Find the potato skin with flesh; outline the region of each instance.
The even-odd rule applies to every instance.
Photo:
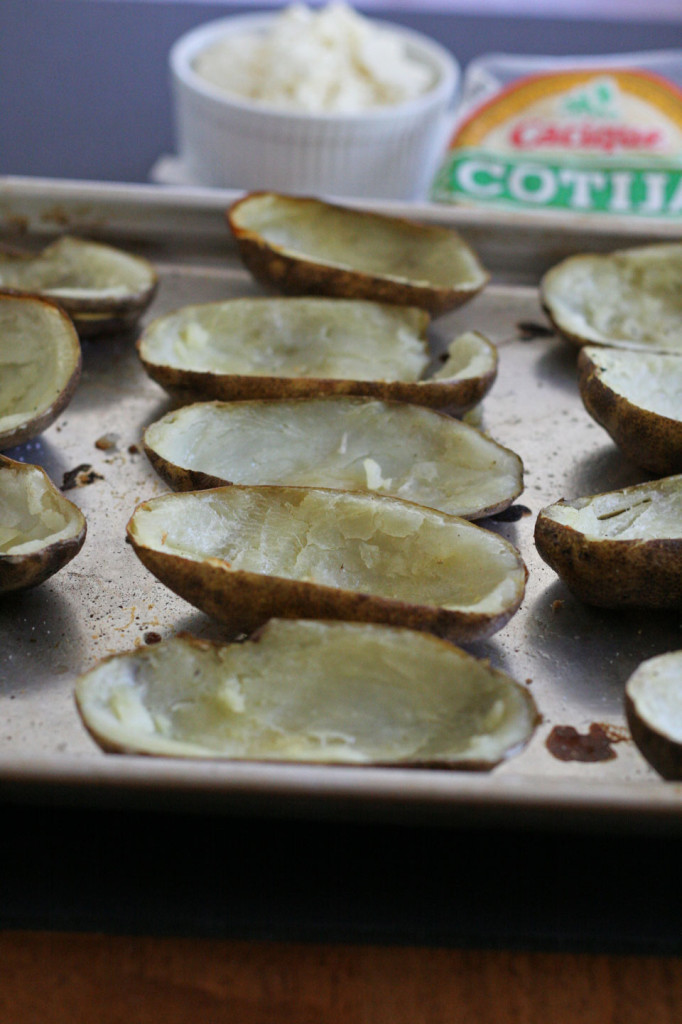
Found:
[[[38,436],[54,423],[71,402],[77,390],[81,375],[81,360],[79,356],[69,381],[52,403],[38,415],[31,417],[8,431],[0,431],[0,451],[20,445]]]
[[[61,569],[78,554],[85,541],[87,530],[87,523],[79,508],[59,494],[60,502],[63,509],[68,508],[71,514],[79,524],[79,529],[76,535],[45,543],[42,547],[30,552],[15,554],[0,552],[0,595],[33,588],[41,584]],[[11,473],[20,475],[38,472],[43,479],[45,490],[57,491],[42,468],[18,462],[0,454],[0,491],[2,487],[2,473]]]
[[[438,316],[458,307],[473,298],[487,283],[489,275],[481,269],[480,282],[473,286],[445,287],[398,280],[392,278],[315,262],[274,247],[254,231],[237,223],[236,216],[243,204],[268,193],[256,192],[236,201],[225,214],[244,264],[256,280],[285,294],[296,295],[323,295],[340,298],[366,299],[397,305],[415,306],[426,310],[433,316]],[[402,218],[389,218],[380,214],[365,212],[367,232],[371,233],[373,223],[393,220],[415,231],[428,229]],[[306,204],[319,204],[320,200],[309,197],[301,197],[296,200],[302,207]]]
[[[140,357],[146,372],[181,405],[200,400],[236,401],[245,400],[276,400],[341,396],[364,397],[387,401],[397,401],[415,404],[461,416],[481,401],[495,382],[496,370],[478,377],[415,381],[367,380],[357,381],[331,378],[255,376],[213,373],[206,371],[188,370],[152,362]]]
[[[504,673],[433,636],[371,624],[275,620],[237,645],[182,635],[154,646],[108,656],[78,679],[75,690],[76,705],[86,728],[103,750],[152,756],[203,757],[294,764],[342,764],[348,767],[387,766],[415,769],[488,770],[525,748],[541,718],[530,692]],[[186,729],[177,721],[158,731],[138,730],[135,712],[128,717],[125,704],[112,709],[111,699],[123,679],[139,701],[127,706],[142,707],[162,720],[193,691],[204,708],[213,699],[207,730]],[[240,680],[243,714],[254,730],[247,740],[232,733],[230,715],[220,701],[221,683],[236,676]],[[366,680],[368,692],[380,697],[360,709],[348,688],[348,664],[358,680],[373,662],[376,678]],[[331,713],[341,743],[319,744],[321,727]],[[261,708],[267,723],[269,713],[284,711],[281,729],[270,730],[260,718]],[[389,728],[389,735],[376,745],[363,727],[370,720],[375,729]],[[285,706],[294,711],[292,719],[281,704],[283,679],[287,682]],[[397,651],[407,671],[396,674],[394,660]],[[317,750],[309,742],[308,729],[317,734]],[[461,728],[460,736],[452,735],[453,718]],[[259,699],[252,700],[252,682],[259,690]],[[280,741],[284,735],[292,742],[283,750]],[[493,713],[496,704],[503,717]],[[485,713],[493,709],[492,722]]]
[[[20,555],[0,554],[0,595],[37,587],[59,571],[78,554],[85,540],[85,526],[78,538],[58,541],[30,554]]]
[[[470,300],[477,292],[461,289],[439,289],[416,285],[335,267],[329,267],[282,253],[275,254],[265,242],[242,233],[237,237],[240,255],[245,265],[256,280],[285,294],[294,295],[325,295],[330,297],[368,299],[397,305],[414,306],[425,309],[434,317],[452,310]]]
[[[499,615],[472,613],[409,603],[399,600],[286,578],[232,570],[220,559],[207,559],[200,564],[178,555],[163,554],[139,543],[128,526],[128,537],[137,555],[149,571],[179,596],[227,626],[233,635],[253,633],[272,618],[321,619],[379,623],[426,631],[451,642],[461,644],[487,638],[504,626],[521,604],[523,593],[519,594],[517,603]]]
[[[535,541],[538,552],[546,563],[550,565],[575,595],[586,603],[607,608],[625,607],[670,608],[682,607],[682,538],[642,540],[604,540],[591,539],[569,526],[555,522],[541,511],[535,525]]]
[[[375,489],[366,477],[346,475],[336,460],[342,447],[347,457],[346,471],[358,461],[354,446],[359,444],[364,462],[373,461],[379,467],[387,456],[393,461],[377,491],[401,499],[411,485],[409,501],[469,520],[477,520],[502,512],[519,496],[523,487],[523,467],[519,457],[477,430],[439,412],[404,403],[377,403],[372,400],[333,397],[280,402],[195,403],[169,414],[147,427],[142,438],[142,447],[155,472],[175,491],[203,490],[239,483],[283,484],[295,476],[297,485],[370,492]],[[424,462],[436,470],[428,486],[419,481],[418,468]],[[209,438],[222,438],[213,451],[206,443]],[[287,472],[287,458],[299,463]],[[457,485],[462,472],[467,483]],[[233,446],[241,438],[241,452]],[[290,428],[282,435],[283,422]],[[347,455],[348,444],[354,453]]]
[[[625,455],[638,466],[654,474],[665,476],[682,472],[682,422],[655,413],[637,406],[605,385],[599,374],[599,369],[583,347],[578,356],[579,389],[585,407],[594,420],[602,426]]]
[[[55,325],[55,337],[59,331],[61,335],[60,345],[63,351],[68,349],[69,377],[62,382],[59,392],[55,394],[52,401],[38,411],[32,410],[22,421],[5,430],[0,429],[0,451],[23,443],[39,435],[53,423],[72,400],[80,382],[82,369],[82,352],[77,332],[71,319],[58,303],[51,299],[25,294],[16,294],[0,289],[0,302],[15,303],[19,309],[25,303],[27,307],[34,306],[43,309],[46,317],[44,332],[41,336],[42,344],[47,345],[47,331],[49,318],[53,318]],[[0,421],[5,411],[0,406]]]
[[[664,735],[644,721],[637,712],[636,705],[626,690],[625,699],[625,710],[627,722],[634,742],[648,763],[667,781],[682,781],[682,746]]]
[[[207,489],[232,484],[233,480],[226,480],[198,470],[181,466],[170,462],[151,447],[143,439],[142,448],[152,467],[161,479],[174,490],[185,491]]]
[[[391,497],[293,486],[234,486],[205,491],[162,495],[138,506],[127,525],[127,537],[139,559],[169,590],[229,627],[234,634],[253,632],[271,618],[323,619],[381,623],[428,631],[454,642],[468,642],[490,636],[510,619],[523,600],[528,571],[517,549],[502,538],[463,519]],[[307,542],[308,525],[301,531],[296,525],[313,522],[318,531],[328,523],[331,531],[340,530],[355,516],[363,517],[402,551],[395,565],[402,571],[404,542],[396,538],[415,536],[414,527],[429,523],[431,532],[410,557],[410,573],[418,576],[416,559],[432,560],[435,575],[448,557],[454,556],[465,582],[487,572],[486,584],[494,594],[503,583],[503,590],[487,605],[480,583],[470,588],[465,603],[449,602],[450,582],[436,600],[430,587],[385,592],[373,590],[373,575],[346,586],[342,573],[347,550],[351,563],[364,529],[356,536],[359,520],[351,527],[347,542],[338,547],[321,544],[327,553],[320,564],[328,568],[327,582],[315,582],[300,565]],[[281,515],[291,526],[277,528],[278,545],[285,540],[282,531],[291,530],[291,541],[260,563],[255,568],[234,566],[228,559],[239,558],[268,544],[267,530],[272,530]],[[235,532],[230,542],[242,554],[226,555],[224,523],[232,522],[252,532],[254,539],[241,539]],[[208,554],[184,549],[181,534],[191,521],[190,544],[198,530],[209,541]],[[474,567],[473,558],[480,558],[479,573]],[[229,514],[220,519],[223,502]],[[410,518],[410,529],[405,530],[405,515]],[[424,584],[431,580],[422,569]]]
[[[60,294],[53,296],[38,289],[31,290],[0,284],[0,293],[17,296],[36,294],[54,302],[70,317],[80,337],[92,338],[127,330],[135,326],[142,314],[151,303],[158,289],[159,281],[156,271],[149,261],[104,243],[85,240],[69,236],[64,236],[42,250],[44,254],[60,251],[60,246],[77,251],[82,248],[84,261],[88,259],[88,250],[112,254],[115,258],[124,257],[130,262],[138,265],[145,270],[147,279],[144,284],[122,296],[97,295],[95,290],[89,295]],[[36,254],[19,250],[7,250],[0,254],[0,271],[4,263],[29,264],[36,258]]]

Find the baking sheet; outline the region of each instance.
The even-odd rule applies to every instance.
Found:
[[[548,326],[538,304],[536,284],[543,269],[572,251],[611,248],[674,235],[674,228],[653,223],[508,217],[467,210],[382,204],[376,208],[456,225],[475,246],[493,274],[493,282],[475,301],[433,323],[432,342],[437,352],[462,329],[479,329],[500,347],[500,374],[481,411],[482,428],[523,457],[526,481],[515,522],[483,521],[519,546],[530,572],[524,606],[492,640],[468,648],[530,686],[544,720],[526,751],[489,773],[353,768],[150,759],[101,753],[81,726],[72,697],[75,677],[104,656],[184,631],[220,639],[220,627],[165,589],[141,565],[125,540],[125,525],[137,503],[165,490],[138,447],[143,429],[170,407],[163,391],[145,376],[134,350],[135,333],[83,343],[83,375],[77,395],[56,423],[38,438],[5,454],[43,466],[58,486],[76,466],[92,466],[93,482],[66,492],[88,518],[88,536],[83,550],[67,567],[37,590],[0,599],[0,791],[13,799],[202,807],[360,819],[531,820],[550,826],[572,820],[597,826],[679,828],[682,823],[682,786],[663,782],[639,755],[624,726],[623,683],[641,660],[680,646],[679,614],[591,610],[573,598],[536,554],[532,538],[536,512],[556,499],[618,488],[647,478],[626,460],[582,408],[576,385],[575,350],[533,325]],[[225,225],[223,212],[235,193],[0,178],[0,240],[34,246],[65,230],[121,244],[154,260],[161,278],[158,296],[142,322],[180,305],[260,292],[240,264]],[[585,734],[594,723],[604,727],[612,740],[612,760],[589,763],[558,761],[545,744],[554,725],[570,725]],[[97,447],[102,438],[114,439],[114,448]]]

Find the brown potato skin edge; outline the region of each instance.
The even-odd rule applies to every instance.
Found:
[[[573,528],[557,523],[541,512],[536,520],[535,543],[539,554],[576,596],[586,603],[606,608],[633,607],[665,609],[682,607],[682,538],[646,540],[611,540],[591,541]]]
[[[388,278],[316,263],[277,252],[262,242],[252,237],[245,230],[234,227],[234,231],[240,256],[245,266],[257,281],[287,295],[317,295],[341,298],[367,299],[402,306],[413,306],[427,310],[434,318],[455,309],[474,298],[486,285],[488,278],[483,276],[479,284],[468,287],[438,288],[398,281]]]
[[[599,374],[599,369],[583,348],[578,355],[579,389],[584,406],[593,419],[605,429],[615,443],[632,462],[651,473],[663,476],[676,474],[682,472],[682,422],[655,413],[637,406],[605,385]]]
[[[151,289],[128,302],[126,306],[118,309],[112,307],[92,309],[88,310],[76,307],[75,302],[64,303],[64,308],[72,318],[80,337],[91,339],[131,330],[135,328],[140,318],[150,305],[154,298],[158,289],[158,281]],[[84,315],[88,313],[96,315]]]
[[[646,760],[666,781],[682,781],[682,745],[666,737],[642,720],[637,712],[635,703],[626,690],[625,699],[625,711],[628,724],[633,739],[640,752]]]
[[[168,486],[177,491],[187,491],[209,489],[215,487],[232,485],[233,481],[219,477],[200,471],[183,467],[169,461],[160,455],[143,440],[142,444],[143,450],[153,469]]]
[[[178,404],[208,399],[227,401],[308,398],[331,396],[346,396],[365,397],[388,401],[399,401],[447,412],[452,415],[461,416],[479,403],[491,388],[496,378],[497,369],[479,377],[459,379],[429,380],[418,382],[383,381],[356,381],[343,379],[278,377],[235,375],[186,370],[149,362],[139,355],[146,373],[169,393]]]
[[[79,356],[78,363],[66,386],[55,401],[38,416],[8,431],[0,431],[0,451],[19,445],[39,435],[55,421],[72,400],[79,384],[81,373],[81,361]]]
[[[33,588],[41,584],[59,571],[78,554],[83,545],[86,535],[86,527],[84,526],[77,537],[55,543],[31,554],[23,555],[0,555],[0,596],[17,591]]]
[[[135,539],[129,524],[127,530],[128,539],[140,560],[161,582],[183,599],[228,627],[233,635],[252,633],[272,618],[338,620],[381,623],[426,631],[457,644],[485,639],[502,628],[517,610],[523,599],[523,587],[514,604],[497,616],[457,611],[411,603],[319,584],[241,571],[233,571],[219,560],[200,562],[148,548]]]

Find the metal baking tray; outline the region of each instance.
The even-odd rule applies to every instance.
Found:
[[[433,323],[433,344],[438,350],[459,330],[477,328],[500,346],[500,376],[481,409],[482,428],[521,455],[525,466],[525,491],[517,504],[518,520],[484,522],[518,544],[530,572],[523,608],[500,633],[470,649],[529,685],[544,719],[527,749],[490,773],[332,767],[160,759],[101,753],[83,729],[73,702],[74,678],[104,656],[183,631],[218,639],[221,628],[168,591],[143,568],[124,539],[125,525],[137,503],[164,490],[138,446],[143,428],[169,408],[165,393],[144,375],[135,353],[133,333],[84,343],[82,381],[72,404],[42,436],[6,454],[43,466],[58,486],[75,467],[91,466],[90,483],[66,492],[88,518],[88,538],[79,556],[41,588],[0,600],[0,794],[12,800],[128,805],[340,817],[360,820],[534,822],[549,827],[574,821],[582,826],[678,829],[682,823],[682,787],[662,781],[643,759],[628,736],[623,713],[623,684],[641,660],[681,645],[679,614],[594,610],[575,600],[534,551],[533,528],[538,510],[557,499],[608,490],[645,479],[583,410],[576,384],[575,351],[550,333],[538,303],[537,284],[542,271],[570,252],[609,249],[677,235],[675,226],[650,222],[510,215],[429,205],[413,206],[391,203],[372,208],[456,226],[478,251],[494,279],[475,301]],[[110,241],[153,259],[161,275],[159,293],[145,320],[182,305],[260,291],[240,264],[223,215],[236,192],[5,178],[0,180],[0,241],[36,247],[62,231]],[[556,725],[572,726],[583,736],[595,725],[610,739],[610,761],[561,761],[548,750],[547,739]],[[115,438],[113,449],[97,447],[102,437]]]

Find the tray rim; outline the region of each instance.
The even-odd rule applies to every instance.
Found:
[[[211,219],[245,194],[244,190],[220,189],[196,186],[175,186],[0,175],[0,229],[13,226],[17,231],[40,230],[46,233],[64,233],[65,210],[59,205],[70,207],[68,227],[80,226],[119,233],[152,233],[167,237],[177,237],[178,233],[198,233],[230,240],[229,233],[221,222]],[[543,236],[550,230],[568,236],[620,237],[624,239],[681,239],[682,222],[643,217],[627,218],[619,215],[558,213],[549,211],[519,212],[436,203],[377,200],[357,200],[329,196],[330,200],[347,206],[412,217],[427,222],[448,224],[454,227],[500,231]],[[148,218],[141,230],[139,218],[128,224],[125,215],[143,208]],[[116,224],[102,220],[102,210],[117,218]],[[98,204],[100,212],[96,217],[87,204]],[[14,204],[14,213],[7,213],[7,205]],[[26,217],[25,225],[20,223],[22,215]]]
[[[583,780],[577,793],[575,777],[534,779],[529,787],[529,775],[420,769],[291,764],[201,759],[176,759],[111,753],[105,759],[81,757],[64,764],[57,757],[11,759],[0,756],[0,795],[24,801],[32,794],[47,794],[52,803],[106,803],[112,805],[149,804],[151,797],[169,807],[203,809],[226,813],[236,808],[278,816],[290,811],[303,812],[306,817],[357,820],[360,809],[367,820],[425,821],[443,824],[459,823],[463,817],[476,821],[536,822],[555,830],[577,824],[613,828],[628,832],[655,829],[682,833],[682,784],[654,780],[637,785]]]

